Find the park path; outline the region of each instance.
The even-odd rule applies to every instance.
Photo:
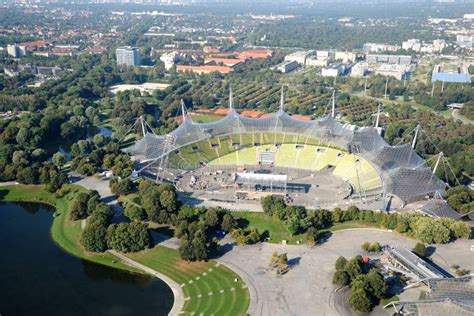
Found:
[[[184,295],[180,285],[173,280],[167,276],[140,263],[136,261],[131,259],[123,254],[114,250],[108,250],[108,252],[119,258],[124,263],[130,266],[152,275],[164,281],[171,289],[173,293],[174,299],[173,307],[172,308],[168,315],[179,315],[184,305]]]
[[[179,284],[174,281],[165,275],[131,259],[123,254],[114,250],[108,250],[108,252],[117,257],[124,263],[126,264],[158,278],[165,282],[172,290],[174,298],[174,303],[169,315],[179,315],[184,305],[184,294]],[[92,176],[84,177],[74,173],[68,174],[73,181],[73,183],[84,187],[90,190],[96,190],[99,194],[103,202],[111,206],[115,212],[115,217],[121,217],[123,209],[122,206],[118,203],[117,198],[111,191],[107,180],[99,179]],[[179,245],[177,239],[171,237],[171,240],[167,239],[161,240],[158,244],[167,247],[176,249]],[[81,223],[81,228],[85,229],[86,220],[84,219]]]
[[[462,121],[463,124],[469,124],[474,125],[474,120],[472,120],[464,116],[463,116],[459,113],[459,109],[455,109],[452,111],[452,115],[455,120],[459,120]]]

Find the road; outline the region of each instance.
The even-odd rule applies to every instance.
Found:
[[[459,109],[455,109],[452,111],[452,115],[455,120],[459,120],[463,123],[465,124],[469,124],[474,125],[474,120],[471,120],[466,117],[462,116],[459,112]]]
[[[174,299],[173,307],[172,308],[168,315],[179,315],[184,305],[184,295],[180,285],[173,280],[167,276],[140,263],[136,261],[129,258],[123,254],[114,250],[108,250],[108,252],[119,258],[124,263],[130,266],[145,272],[145,273],[150,274],[164,281],[171,289],[173,293]]]
[[[417,241],[387,231],[366,229],[355,229],[335,233],[326,241],[321,244],[313,247],[305,245],[285,245],[265,243],[244,246],[224,245],[228,251],[216,261],[223,263],[240,275],[250,290],[251,300],[249,311],[250,315],[274,316],[283,315],[357,315],[348,309],[344,299],[344,293],[335,293],[332,283],[332,276],[334,272],[334,264],[337,258],[342,255],[349,259],[363,252],[359,248],[364,241],[379,242],[384,245],[412,248]],[[466,269],[474,271],[474,252],[469,251],[472,240],[462,240],[445,245],[435,245],[435,251],[431,257],[435,263],[444,269],[450,271],[450,266],[457,264]],[[287,254],[291,268],[289,272],[282,276],[277,276],[268,267],[268,261],[274,251]],[[399,295],[401,299],[417,299],[420,289],[413,289]],[[387,311],[377,308],[370,315],[387,315]],[[376,260],[380,255],[369,255]]]

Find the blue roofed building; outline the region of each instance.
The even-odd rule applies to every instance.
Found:
[[[441,82],[462,83],[471,83],[470,73],[469,75],[468,67],[463,65],[443,65],[439,64],[434,67],[432,75],[432,82],[441,81]]]

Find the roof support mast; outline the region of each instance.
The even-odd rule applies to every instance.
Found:
[[[335,90],[333,90],[332,99],[332,118],[335,118]]]
[[[141,126],[143,137],[145,137],[146,133],[145,123],[144,120],[143,116],[140,116],[139,120],[140,119]]]
[[[186,119],[186,110],[184,101],[181,98],[181,109],[182,111],[183,123]]]
[[[282,113],[284,110],[284,86],[282,86],[281,89],[280,104],[280,109],[279,109]]]
[[[229,110],[232,112],[234,108],[233,103],[233,97],[232,86],[230,86],[229,89]]]
[[[379,103],[377,111],[376,122],[375,127],[378,128],[379,126],[380,113],[381,109],[380,105]]]
[[[440,152],[438,155],[438,157],[433,170],[433,174],[435,174],[439,165],[440,162],[444,154],[442,153],[444,152]]]
[[[412,143],[412,149],[415,149],[417,139],[420,127],[420,125],[417,125],[415,129],[415,133]]]

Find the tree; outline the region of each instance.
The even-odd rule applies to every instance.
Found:
[[[221,223],[221,229],[226,232],[231,232],[236,226],[237,228],[237,223],[234,217],[230,214],[225,214]]]
[[[204,217],[205,219],[205,225],[212,228],[218,225],[219,223],[219,217],[218,213],[215,208],[211,208],[207,210]]]
[[[341,256],[336,260],[335,267],[337,271],[341,271],[345,269],[347,264],[347,259],[345,257]]]
[[[362,274],[363,272],[360,260],[357,258],[353,258],[346,264],[346,268],[345,269],[352,280],[353,280],[358,276]]]
[[[465,222],[459,221],[454,221],[450,226],[451,231],[452,229],[453,235],[457,238],[463,238],[470,239],[471,237],[471,228],[469,224]]]
[[[415,237],[423,242],[428,243],[446,243],[450,241],[451,237],[450,230],[444,226],[438,221],[434,219],[427,217],[419,217],[413,224],[413,230]]]
[[[366,292],[362,289],[352,289],[349,296],[349,303],[354,310],[361,312],[369,312],[372,308],[372,303]]]
[[[107,248],[107,243],[105,238],[107,229],[102,225],[95,223],[91,224],[87,224],[85,228],[82,233],[81,239],[81,243],[87,251],[98,252],[104,252]]]
[[[205,234],[202,230],[198,230],[195,234],[193,239],[192,242],[192,247],[194,255],[194,260],[198,261],[207,260],[209,253],[209,249],[207,243],[207,238]]]
[[[83,219],[87,217],[87,202],[90,196],[86,193],[82,192],[78,194],[78,195],[70,207],[70,219],[72,220],[76,220]]]
[[[53,155],[53,163],[60,169],[63,167],[66,162],[66,155],[59,151]]]
[[[319,236],[319,231],[314,227],[312,226],[307,229],[306,233],[308,240],[309,241],[314,242],[312,243],[316,242]]]
[[[184,235],[181,239],[181,243],[179,248],[179,252],[182,259],[189,262],[194,260],[194,254],[193,247],[188,235]]]
[[[130,219],[133,220],[138,221],[145,220],[147,215],[143,208],[137,206],[130,203],[127,203],[124,210],[124,215]]]
[[[367,279],[370,285],[370,291],[372,295],[378,299],[382,299],[385,295],[388,289],[388,287],[383,277],[377,269],[373,268],[372,268],[367,275]]]
[[[116,179],[112,179],[110,182],[110,187],[113,194],[120,195],[125,195],[129,194],[133,192],[134,186],[133,182],[127,179],[121,180]]]
[[[261,203],[263,208],[264,212],[270,215],[272,215],[275,213],[282,213],[282,210],[286,208],[286,205],[282,198],[278,196],[271,195],[263,198]]]
[[[340,287],[345,286],[350,284],[350,278],[347,272],[342,270],[339,270],[334,273],[332,282],[334,286],[335,285],[340,286]]]
[[[160,202],[163,207],[169,212],[174,212],[176,209],[176,203],[177,201],[175,192],[171,190],[164,190],[160,195]]]
[[[423,243],[419,243],[419,241],[412,250],[412,251],[420,257],[423,258],[426,256],[426,247]]]

